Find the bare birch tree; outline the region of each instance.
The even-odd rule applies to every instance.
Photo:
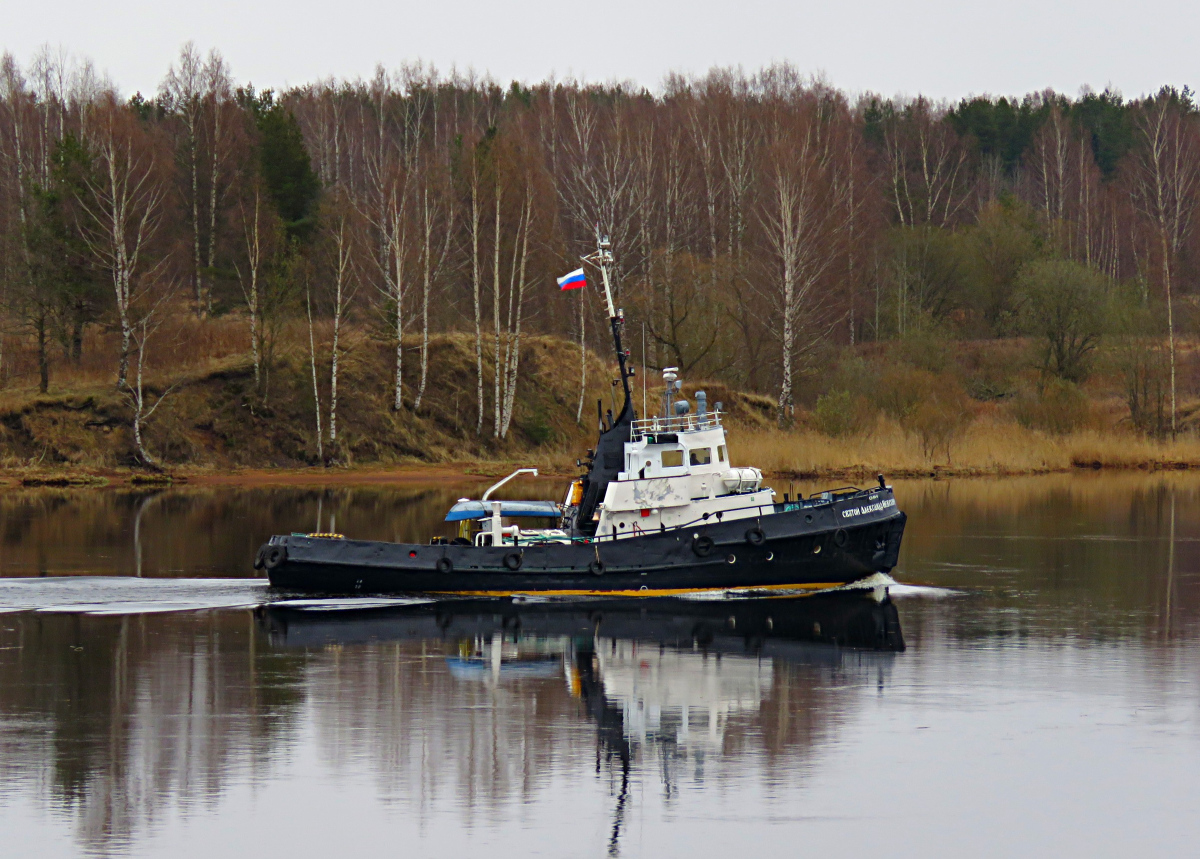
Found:
[[[477,139],[472,142],[470,151],[464,155],[464,178],[466,183],[468,217],[467,224],[471,249],[470,265],[471,269],[472,302],[474,322],[474,343],[477,391],[475,435],[482,435],[484,408],[483,351],[482,338],[482,249],[483,211],[485,206],[487,143],[487,139]]]
[[[264,403],[267,395],[270,366],[268,342],[272,337],[264,317],[271,303],[267,269],[272,259],[278,252],[281,239],[279,219],[272,209],[261,180],[256,177],[249,181],[249,186],[237,205],[237,219],[241,231],[242,252],[234,263],[246,306],[249,324],[250,344],[256,389]]]
[[[355,212],[348,199],[339,195],[330,201],[327,211],[322,219],[325,225],[326,263],[323,279],[327,279],[332,327],[330,354],[330,399],[328,420],[331,451],[336,455],[339,450],[338,421],[338,393],[340,364],[345,352],[343,330],[360,282],[357,225],[354,218]]]
[[[405,303],[409,283],[410,253],[414,230],[411,223],[411,172],[398,166],[391,173],[386,184],[381,233],[384,241],[384,251],[378,262],[383,271],[382,293],[392,315],[392,332],[396,340],[393,382],[393,409],[400,412],[403,408],[403,376],[404,364],[403,341],[405,330]]]
[[[305,276],[305,298],[311,378],[314,406],[317,452],[318,461],[325,465],[322,419],[321,399],[318,381],[316,344],[312,300],[311,280]]]
[[[838,256],[830,251],[830,240],[842,227],[843,207],[835,195],[831,175],[835,168],[836,122],[841,107],[828,93],[804,91],[787,67],[774,70],[774,77],[763,82],[770,105],[765,119],[764,192],[759,215],[765,247],[770,253],[772,275],[769,290],[776,311],[781,357],[778,419],[780,426],[789,426],[794,418],[794,379],[796,354],[812,346],[828,330],[829,291],[821,289],[821,281]]]
[[[890,199],[898,221],[903,226],[931,225],[941,227],[949,226],[964,212],[968,199],[967,152],[951,128],[943,120],[946,110],[934,106],[925,98],[918,98],[898,109],[889,106],[889,113],[884,123],[884,151]]]
[[[177,382],[154,394],[148,388],[146,377],[147,359],[150,340],[159,330],[166,316],[173,290],[169,284],[157,284],[157,295],[145,297],[147,305],[139,314],[131,335],[135,354],[133,383],[127,386],[125,392],[132,411],[132,431],[136,453],[140,461],[151,470],[160,471],[161,465],[145,446],[144,432],[146,424],[157,410],[177,386]]]
[[[200,142],[205,82],[204,60],[193,42],[188,41],[181,48],[177,63],[171,65],[160,87],[160,98],[179,119],[183,129],[183,156],[188,189],[186,194],[191,230],[191,277],[197,315],[204,315],[207,307],[206,288],[202,267],[202,232],[200,176],[201,164]]]
[[[420,378],[412,409],[419,410],[426,390],[428,377],[430,334],[430,303],[433,289],[449,253],[454,232],[456,211],[453,194],[450,188],[447,165],[436,153],[428,151],[422,160],[421,178],[418,191],[421,246],[421,310]],[[439,230],[441,241],[436,241]]]
[[[111,279],[121,340],[116,388],[123,390],[127,385],[129,355],[135,323],[135,305],[142,293],[155,279],[165,257],[152,258],[152,246],[161,223],[166,192],[156,143],[124,106],[109,93],[93,110],[89,128],[88,145],[95,167],[81,178],[87,193],[79,202],[81,235],[97,265],[107,272]]]
[[[206,251],[205,263],[207,271],[211,273],[217,268],[220,230],[220,216],[229,188],[232,172],[226,169],[233,150],[237,108],[233,100],[232,78],[228,66],[219,52],[214,49],[210,51],[203,68],[204,104],[206,115],[205,132],[207,137],[208,187]],[[213,293],[210,285],[205,291],[205,314],[212,313]]]
[[[1176,342],[1174,307],[1175,271],[1181,250],[1192,229],[1200,183],[1200,128],[1194,111],[1187,111],[1178,94],[1172,90],[1165,88],[1142,105],[1137,117],[1138,144],[1131,164],[1132,198],[1140,214],[1153,230],[1167,314],[1171,409],[1171,431],[1173,438],[1177,432]]]

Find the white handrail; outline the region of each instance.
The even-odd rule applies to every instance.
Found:
[[[486,490],[482,496],[481,501],[486,502],[492,492],[499,488],[512,479],[521,474],[531,474],[534,476],[538,476],[538,470],[535,468],[523,468],[515,471]]]
[[[651,418],[634,421],[631,430],[631,440],[636,440],[649,433],[672,432],[686,432],[718,428],[722,427],[720,412],[708,412],[703,415],[696,415],[692,414],[665,418]]]

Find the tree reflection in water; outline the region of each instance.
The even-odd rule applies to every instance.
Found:
[[[235,770],[243,778],[269,778],[301,696],[304,656],[267,650],[249,612],[104,617],[58,614],[12,614],[4,616],[0,661],[0,716],[3,720],[3,752],[0,763],[6,795],[28,790],[47,791],[54,805],[72,814],[81,847],[102,852],[125,845],[149,828],[168,804],[184,810],[211,802]]]

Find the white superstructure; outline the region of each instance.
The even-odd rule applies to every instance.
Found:
[[[673,367],[663,371],[667,386],[663,411],[675,410],[675,416],[634,421],[630,441],[624,444],[624,469],[609,485],[596,513],[596,537],[623,538],[715,519],[719,520],[750,519],[773,513],[774,491],[761,487],[762,475],[757,468],[731,466],[720,411],[708,409],[704,391],[697,392],[697,412],[693,415],[686,400],[672,403],[672,393],[679,389]]]

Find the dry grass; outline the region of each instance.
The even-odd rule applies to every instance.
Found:
[[[590,358],[583,419],[576,423],[579,393],[577,346],[554,338],[531,336],[524,341],[513,421],[507,440],[494,438],[491,354],[485,351],[485,397],[482,433],[477,434],[476,378],[473,338],[464,334],[440,335],[430,340],[429,382],[418,414],[411,403],[419,375],[420,340],[405,338],[405,410],[391,409],[394,349],[353,328],[345,335],[340,378],[337,446],[326,443],[325,458],[347,468],[419,463],[453,463],[465,469],[528,459],[545,460],[559,473],[573,468],[574,459],[594,440],[597,398],[609,405],[608,367],[596,356]],[[273,372],[270,401],[265,406],[254,388],[252,368],[246,354],[235,349],[237,328],[227,320],[202,324],[185,318],[173,321],[204,337],[212,355],[195,348],[195,336],[165,337],[146,384],[154,393],[174,384],[173,391],[145,428],[148,449],[168,467],[216,470],[243,468],[293,468],[317,463],[311,377],[306,350],[282,349]],[[0,470],[120,469],[134,465],[128,398],[115,392],[111,373],[75,368],[52,381],[49,394],[40,394],[29,376],[0,387]],[[324,427],[327,432],[329,399],[327,355],[318,368]],[[167,348],[179,341],[188,348]]]
[[[596,400],[612,405],[611,368],[601,355],[591,357],[582,420],[576,424],[578,356],[575,345],[550,337],[529,337],[523,350],[517,411],[508,441],[491,438],[491,385],[487,385],[483,437],[476,435],[474,346],[468,334],[439,335],[431,343],[429,387],[419,415],[389,410],[392,348],[360,328],[348,331],[339,417],[343,441],[337,457],[343,465],[361,468],[437,463],[469,473],[495,474],[530,464],[556,476],[577,473],[576,461],[595,440]],[[723,402],[733,459],[783,477],[975,475],[1037,474],[1095,467],[1114,469],[1200,468],[1199,404],[1183,404],[1180,413],[1190,430],[1174,442],[1157,442],[1129,431],[1125,403],[1110,391],[1089,391],[1088,419],[1065,436],[1019,425],[1012,406],[964,401],[965,430],[935,454],[928,456],[910,416],[906,427],[889,417],[869,418],[865,430],[837,439],[820,434],[807,414],[794,432],[774,429],[775,404],[771,398],[736,391],[717,381],[690,383],[683,393],[694,402],[696,389],[706,389],[710,403]],[[316,462],[306,331],[298,321],[282,332],[269,409],[257,404],[246,347],[246,320],[237,314],[201,321],[182,311],[169,318],[151,356],[148,384],[159,391],[172,382],[179,386],[148,428],[151,448],[170,466],[212,471],[241,468],[295,468]],[[36,364],[27,339],[7,338],[0,390],[0,470],[117,469],[132,463],[127,399],[114,391],[116,334],[95,326],[89,329],[80,366],[72,365],[54,351],[50,394],[36,392]],[[638,412],[659,412],[659,380],[635,378]],[[418,373],[419,341],[406,338],[406,392],[410,398]],[[327,402],[327,367],[321,366],[323,397]],[[318,326],[318,341],[328,340],[328,325]],[[491,376],[490,356],[485,354],[485,375]]]
[[[147,360],[151,377],[164,376],[173,379],[183,376],[198,376],[232,361],[245,360],[249,347],[248,321],[243,313],[233,313],[215,318],[199,320],[185,307],[173,309],[152,341]],[[48,353],[52,394],[112,385],[116,380],[119,332],[110,326],[91,325],[85,330],[81,361],[77,364],[67,359],[58,343],[51,342]],[[0,367],[0,387],[11,389],[36,388],[38,375],[37,356],[32,338],[9,335],[3,338],[3,363]],[[288,331],[287,337],[299,342],[299,332]]]
[[[1148,469],[1200,468],[1200,440],[1191,434],[1174,441],[1159,442],[1139,436],[1120,428],[1086,429],[1062,437],[1027,429],[1000,416],[987,416],[972,422],[951,448],[951,459],[927,459],[918,438],[890,420],[882,419],[869,432],[837,440],[812,431],[755,430],[741,433],[731,432],[731,456],[735,463],[755,464],[768,473],[787,476],[870,475],[880,472],[895,476],[940,475],[1004,475],[1048,473],[1083,468]]]
[[[1172,441],[1158,441],[1140,436],[1120,426],[1091,426],[1063,436],[1025,428],[1001,411],[987,411],[968,425],[964,433],[952,445],[950,459],[926,457],[917,434],[905,430],[896,421],[881,417],[864,433],[836,439],[806,427],[787,432],[768,426],[753,408],[745,417],[726,420],[733,464],[757,466],[770,475],[794,478],[842,476],[849,478],[869,477],[881,472],[893,477],[1034,475],[1085,469],[1160,470],[1200,468],[1200,439],[1190,433]],[[495,475],[518,464],[537,466],[548,474],[574,474],[581,450],[570,444],[527,451],[515,450],[494,459],[461,464],[473,473]],[[736,395],[726,394],[734,404]]]

